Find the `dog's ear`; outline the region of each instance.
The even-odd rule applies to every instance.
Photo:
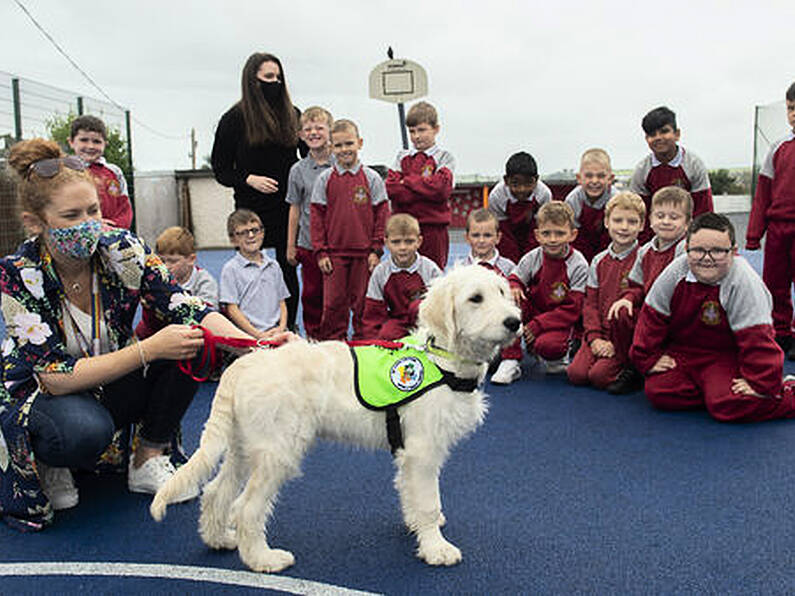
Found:
[[[440,278],[435,280],[425,297],[420,304],[418,321],[419,326],[426,327],[430,333],[447,344],[456,335],[454,292],[454,285],[448,278]]]

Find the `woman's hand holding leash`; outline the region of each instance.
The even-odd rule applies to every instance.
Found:
[[[193,359],[204,344],[203,332],[199,329],[186,325],[171,324],[167,326],[142,342],[149,360],[165,359],[172,360]]]

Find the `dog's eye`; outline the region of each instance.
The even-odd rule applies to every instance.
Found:
[[[483,300],[483,296],[480,294],[475,294],[469,298],[469,301],[478,304],[476,303],[481,303]]]

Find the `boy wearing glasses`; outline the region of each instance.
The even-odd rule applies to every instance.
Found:
[[[258,214],[246,209],[237,209],[228,217],[227,228],[230,241],[238,252],[222,268],[220,283],[220,302],[227,317],[242,330],[258,339],[270,337],[285,330],[287,322],[287,309],[285,301],[290,295],[283,278],[279,264],[268,256],[261,247],[264,236],[264,229]]]
[[[782,382],[783,353],[775,340],[771,316],[772,298],[760,277],[742,257],[736,256],[735,231],[730,221],[721,214],[705,213],[694,219],[688,230],[685,255],[676,258],[658,277],[647,296],[639,316],[630,356],[636,366],[645,376],[645,392],[654,407],[666,410],[706,408],[715,419],[726,422],[750,422],[795,416],[795,387],[792,382]]]

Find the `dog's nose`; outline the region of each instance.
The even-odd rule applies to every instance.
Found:
[[[516,332],[519,329],[521,322],[517,317],[509,317],[503,320],[503,325],[512,332]]]

